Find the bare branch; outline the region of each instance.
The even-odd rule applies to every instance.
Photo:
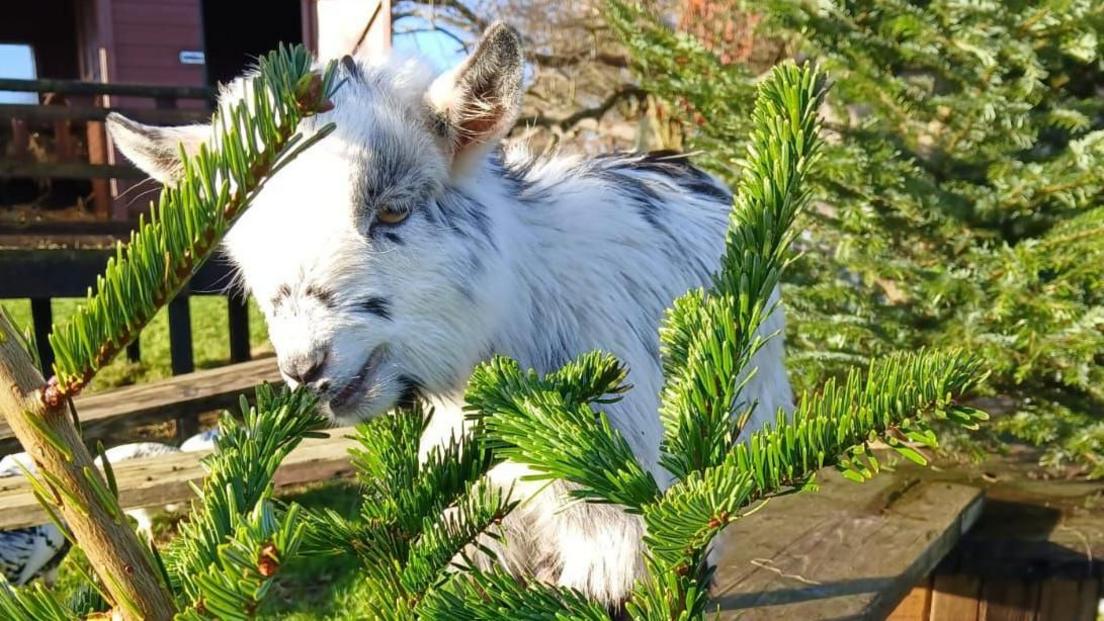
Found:
[[[550,128],[556,128],[566,132],[584,120],[590,119],[599,120],[620,102],[631,99],[640,99],[647,95],[647,91],[635,85],[625,83],[612,92],[599,104],[593,107],[580,109],[565,117],[558,119],[539,114],[521,118],[517,121],[517,126],[532,126]]]

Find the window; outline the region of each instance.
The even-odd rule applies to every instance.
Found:
[[[0,78],[8,78],[33,80],[37,78],[37,72],[33,48],[29,45],[23,44],[0,44]],[[0,104],[38,104],[38,95],[34,92],[22,92],[0,91]]]

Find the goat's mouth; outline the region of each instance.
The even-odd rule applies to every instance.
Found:
[[[388,350],[386,345],[379,345],[374,349],[360,369],[352,376],[346,384],[337,390],[329,400],[329,407],[336,412],[349,406],[356,406],[365,393],[365,388],[374,381],[382,364],[386,359]]]

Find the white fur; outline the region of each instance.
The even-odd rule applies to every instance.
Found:
[[[403,392],[402,376],[418,379],[421,396],[436,407],[435,418],[422,443],[427,450],[463,428],[462,393],[474,365],[495,353],[514,357],[525,367],[547,372],[580,353],[600,348],[626,362],[633,391],[606,410],[612,424],[623,434],[643,465],[665,484],[671,477],[657,465],[662,430],[657,411],[662,384],[657,329],[665,307],[690,288],[705,286],[722,253],[729,209],[713,197],[689,191],[676,178],[647,168],[635,170],[630,159],[588,162],[577,157],[555,156],[534,161],[520,149],[498,156],[480,151],[476,165],[453,169],[454,151],[432,129],[433,102],[449,100],[439,80],[429,100],[427,73],[414,64],[359,65],[360,76],[348,80],[335,99],[335,109],[300,128],[308,134],[323,122],[335,121],[337,130],[274,176],[225,241],[267,319],[271,338],[282,363],[321,361],[323,400],[355,378],[370,353],[385,344],[387,357],[353,402],[328,409],[338,422],[351,423],[388,412]],[[526,468],[507,462],[491,472],[494,480],[528,498],[504,526],[510,537],[501,562],[512,571],[574,587],[610,604],[621,601],[642,569],[642,522],[614,507],[574,503],[565,509],[564,484],[540,487],[519,480]],[[748,427],[754,429],[792,402],[779,335],[769,340],[753,361],[758,370],[744,394],[759,403]],[[652,223],[618,181],[642,184],[661,201]],[[378,210],[411,200],[412,215],[402,224],[386,229],[374,221]],[[477,205],[482,218],[430,218],[425,214],[446,213],[458,193]],[[364,311],[358,304],[369,296],[387,299],[389,319]],[[777,308],[762,328],[763,335],[782,332],[784,315]],[[502,176],[502,168],[526,168],[524,188]],[[333,293],[329,302],[309,293],[313,289]],[[484,147],[499,136],[482,136]]]

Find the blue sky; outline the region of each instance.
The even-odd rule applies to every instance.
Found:
[[[34,61],[30,46],[23,45],[0,44],[0,77],[8,78],[35,79]],[[13,103],[34,104],[38,102],[37,94],[33,93],[0,92],[0,103]]]
[[[396,52],[405,55],[416,55],[425,58],[439,71],[453,66],[463,59],[465,54],[456,41],[438,32],[426,31],[408,32],[404,34],[404,31],[425,27],[429,24],[420,24],[417,18],[406,18],[397,23],[393,35],[393,47]]]

